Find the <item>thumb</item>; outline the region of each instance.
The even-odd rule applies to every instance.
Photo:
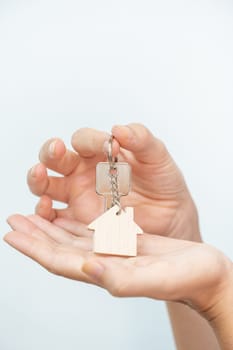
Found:
[[[104,258],[94,259],[90,259],[85,262],[82,267],[82,272],[84,272],[94,283],[107,290],[111,295],[120,297],[127,296],[132,296],[132,291],[130,287],[129,280],[129,273],[128,268],[125,269],[123,262],[117,262],[118,258],[112,258],[106,257]],[[133,295],[135,293],[135,289],[134,291]],[[138,295],[138,293],[135,294]]]
[[[96,284],[107,290],[111,295],[119,297],[134,297],[145,296],[155,298],[159,296],[164,296],[164,293],[161,295],[162,283],[164,276],[160,270],[155,268],[154,264],[150,264],[152,259],[148,256],[148,263],[142,263],[140,267],[140,257],[137,264],[135,260],[129,259],[124,259],[116,257],[114,258],[105,257],[107,258],[90,259],[85,262],[82,267],[82,271]],[[146,258],[142,258],[143,261]]]
[[[119,143],[121,147],[127,150],[132,152],[137,160],[146,163],[151,164],[160,163],[166,161],[170,156],[165,146],[162,141],[154,137],[152,133],[142,124],[133,123],[126,126],[117,125],[112,128],[112,134],[116,139]]]

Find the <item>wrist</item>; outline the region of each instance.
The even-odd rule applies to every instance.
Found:
[[[233,287],[233,264],[229,260],[229,270],[225,278],[217,292],[214,298],[214,301],[211,306],[202,313],[204,317],[208,320],[216,335],[220,344],[222,349],[227,350],[233,349]]]

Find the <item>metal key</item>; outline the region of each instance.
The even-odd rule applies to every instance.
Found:
[[[119,214],[121,210],[120,198],[127,195],[129,193],[131,185],[131,168],[128,163],[118,162],[116,156],[115,159],[112,155],[112,148],[113,136],[109,139],[108,150],[108,162],[101,162],[97,164],[96,169],[96,190],[97,194],[102,195],[105,199],[105,210],[109,209],[115,205],[118,205],[119,209]]]
[[[130,192],[131,184],[131,168],[128,163],[120,162],[115,162],[114,167],[116,168],[111,168],[110,162],[99,162],[96,167],[96,192],[105,198],[105,211],[116,204],[120,204],[114,201],[114,197],[118,197],[118,202],[120,202],[120,197],[125,196]],[[113,190],[112,177],[116,176],[115,177],[117,182],[117,193],[113,194],[114,188]]]

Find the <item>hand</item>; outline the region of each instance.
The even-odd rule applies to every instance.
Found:
[[[7,220],[13,230],[4,237],[5,241],[15,248],[39,263],[52,273],[76,280],[96,284],[108,290],[112,295],[121,297],[140,296],[172,301],[177,301],[189,304],[204,316],[210,318],[215,316],[216,308],[228,291],[228,285],[232,278],[232,262],[224,256],[221,252],[206,244],[173,239],[144,233],[142,237],[138,237],[138,249],[140,256],[131,258],[97,255],[92,252],[92,232],[83,224],[77,223],[76,230],[73,234],[36,215],[27,218],[20,215],[14,215]]]
[[[183,238],[193,240],[200,240],[197,212],[182,175],[163,143],[152,135],[144,126],[137,124],[132,124],[128,126],[113,126],[112,133],[115,138],[113,146],[113,151],[115,155],[119,153],[119,161],[126,161],[131,165],[133,177],[132,182],[132,192],[127,196],[122,198],[122,206],[135,206],[135,220],[142,229],[146,232],[178,238]],[[36,209],[37,214],[54,222],[58,225],[64,225],[64,219],[78,220],[85,223],[89,223],[103,212],[103,201],[95,192],[95,164],[106,159],[103,149],[103,145],[109,138],[109,134],[91,129],[80,129],[72,136],[72,144],[75,152],[67,150],[63,142],[58,139],[52,139],[45,143],[40,152],[41,163],[32,168],[28,175],[28,183],[32,192],[41,197]],[[67,208],[62,210],[53,209],[51,199],[67,203]],[[64,176],[56,177],[48,176],[46,168],[53,170]],[[59,220],[55,218],[64,218]]]

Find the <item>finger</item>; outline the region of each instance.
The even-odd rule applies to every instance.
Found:
[[[42,241],[36,237],[24,234],[23,232],[13,231],[4,236],[4,240],[10,245],[25,255],[36,261],[50,272],[59,275],[72,279],[83,281],[90,283],[91,279],[85,274],[81,271],[81,267],[83,263],[85,256],[85,252],[80,251],[76,248],[68,249],[61,246],[55,243],[51,243],[50,241]]]
[[[142,274],[138,274],[134,265],[129,263],[129,259],[123,259],[123,261],[112,260],[107,257],[100,257],[97,259],[92,259],[85,261],[82,267],[82,271],[92,278],[97,282],[104,288],[108,290],[112,295],[120,297],[145,296],[144,295],[146,287],[145,282],[145,273],[148,274],[148,271],[143,269]],[[151,285],[153,283],[150,279]]]
[[[57,218],[62,218],[64,217],[70,219],[68,220],[73,220],[74,216],[74,212],[72,208],[57,209],[52,207],[53,203],[51,198],[49,196],[43,195],[39,200],[36,206],[35,210],[35,214],[36,214],[49,221],[53,221]]]
[[[174,250],[178,245],[180,249],[189,245],[188,242],[181,240],[178,241],[175,239],[164,237],[152,234],[143,233],[143,235],[138,235],[137,240],[137,251],[139,256],[143,256],[150,255],[159,256]],[[81,223],[74,220],[63,218],[56,218],[53,223],[76,236],[81,237],[86,237],[93,238],[93,231],[88,229],[86,225]],[[92,248],[92,244],[87,247]]]
[[[31,192],[37,195],[42,195],[47,189],[49,181],[48,178],[47,170],[45,166],[42,164],[40,163],[35,165],[28,171],[27,178],[27,182]]]
[[[76,153],[67,149],[62,140],[53,138],[47,141],[42,147],[39,154],[39,158],[42,163],[49,169],[53,170],[59,173],[59,174],[68,175],[74,171],[79,163],[80,159]]]
[[[59,243],[69,244],[73,244],[74,238],[76,238],[63,229],[37,215],[30,215],[26,218],[31,222],[37,227],[44,232],[55,241]]]
[[[23,215],[15,214],[16,215],[11,215],[7,220],[8,223],[13,230],[21,232],[24,232],[24,234],[32,236],[37,238],[41,240],[45,240],[47,241],[54,242],[54,241],[50,236],[50,238],[42,231],[35,225],[25,217]]]
[[[114,126],[112,129],[112,133],[113,135],[119,143],[121,147],[133,153],[136,159],[142,162],[150,164],[161,163],[167,160],[170,156],[166,148],[163,143],[159,139],[155,138],[151,132],[144,126],[140,124],[130,124],[126,126]]]
[[[52,221],[56,218],[56,210],[52,208],[53,203],[51,198],[45,195],[43,195],[39,200],[36,206],[35,211],[36,214],[47,220]]]
[[[28,173],[27,180],[28,185],[32,193],[38,196],[41,196],[45,194],[49,196],[55,200],[66,203],[68,199],[67,187],[66,178],[62,177],[48,176],[46,168],[44,164],[40,163],[30,169]]]
[[[68,231],[74,235],[81,237],[93,237],[93,231],[88,229],[86,225],[75,220],[68,219],[64,218],[57,218],[52,222],[56,225],[62,228],[67,231]]]
[[[72,139],[72,145],[74,149],[78,152],[80,156],[86,158],[101,157],[104,159],[106,156],[106,143],[108,143],[110,136],[108,133],[89,128],[83,128],[78,130],[73,134]],[[114,139],[112,146],[112,151],[113,157],[119,153],[119,144]]]
[[[71,246],[77,247],[86,251],[88,251],[92,250],[92,246],[93,246],[91,238],[87,238],[84,236],[86,229],[85,225],[81,224],[78,223],[80,222],[76,222],[76,226],[79,226],[80,236],[81,237],[78,237],[69,232],[62,228],[57,226],[53,223],[51,223],[37,215],[31,215],[27,217],[31,222],[35,224],[38,228],[44,232],[55,241],[62,244],[73,245]]]

